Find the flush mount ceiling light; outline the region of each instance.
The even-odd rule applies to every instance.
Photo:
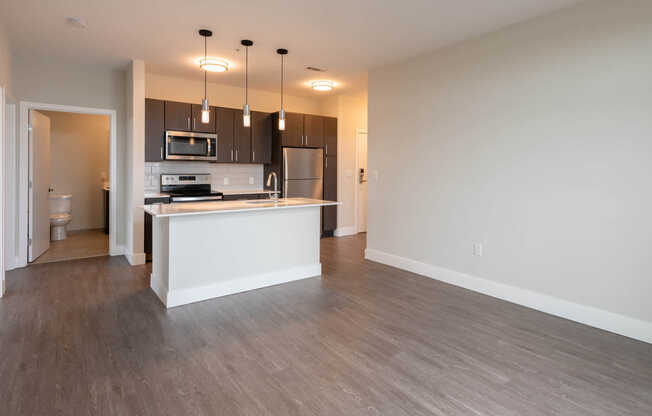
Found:
[[[229,70],[230,64],[225,60],[217,58],[211,58],[205,57],[200,59],[199,63],[201,69],[206,71],[213,72],[225,72]]]
[[[281,108],[279,112],[278,128],[281,132],[285,130],[285,111],[283,107],[283,93],[284,71],[284,56],[288,54],[288,49],[277,49],[277,53],[281,56],[281,92],[280,96],[281,100]]]
[[[330,91],[335,87],[335,83],[333,81],[327,80],[315,80],[310,83],[312,89],[316,91]]]
[[[66,17],[66,22],[70,25],[74,27],[82,29],[86,29],[87,27],[87,22],[82,18],[69,16],[71,17]]]

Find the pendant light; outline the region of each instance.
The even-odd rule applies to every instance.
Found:
[[[288,49],[277,49],[277,53],[281,56],[281,108],[279,113],[278,128],[281,132],[285,130],[285,111],[283,107],[283,92],[284,70],[284,55],[288,54]]]
[[[241,40],[241,45],[245,46],[245,103],[243,109],[243,127],[250,127],[251,123],[251,117],[250,110],[248,102],[248,48],[253,45],[253,41],[249,40]]]
[[[208,124],[210,121],[210,113],[209,106],[207,98],[207,70],[203,68],[204,72],[204,85],[205,89],[204,93],[204,97],[202,101],[201,118],[201,123]],[[212,32],[209,30],[203,29],[199,30],[199,34],[204,37],[205,51],[204,62],[206,62],[207,54],[207,38],[212,36]]]

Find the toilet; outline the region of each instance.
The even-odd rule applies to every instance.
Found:
[[[51,241],[57,241],[66,239],[67,236],[66,229],[67,224],[71,221],[72,217],[71,213],[72,209],[72,194],[58,194],[50,193],[48,197],[49,199],[49,215],[51,230],[50,237]]]

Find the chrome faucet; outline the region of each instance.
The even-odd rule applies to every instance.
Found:
[[[277,176],[275,172],[271,172],[269,173],[266,185],[268,188],[271,184],[272,176],[274,179],[274,186],[273,199],[274,201],[278,201],[278,193],[279,195],[278,188],[278,180]]]

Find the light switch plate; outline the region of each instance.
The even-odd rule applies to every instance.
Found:
[[[473,246],[473,255],[476,256],[481,257],[483,254],[483,245],[480,243],[474,243]]]
[[[224,177],[223,182],[224,185],[229,185],[230,183],[229,177]]]
[[[254,177],[249,177],[249,184],[252,185],[254,184]]]
[[[374,170],[373,172],[373,176],[375,181],[378,181],[379,177],[379,174],[378,170]]]

